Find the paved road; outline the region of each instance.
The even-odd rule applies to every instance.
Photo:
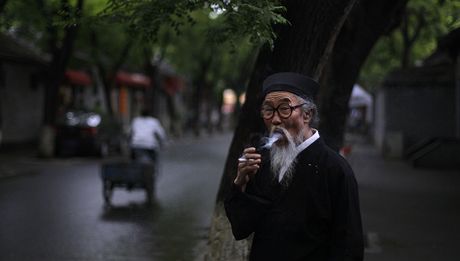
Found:
[[[113,203],[116,207],[104,210],[98,173],[99,162],[94,160],[42,161],[18,158],[16,162],[0,161],[0,172],[13,175],[19,172],[28,174],[16,177],[0,179],[0,260],[192,260],[199,255],[196,251],[205,242],[214,200],[231,135],[224,135],[201,140],[185,139],[171,145],[163,156],[157,192],[157,204],[152,208],[143,207],[144,194],[140,192],[127,193],[123,191],[115,192]],[[365,261],[460,261],[458,250],[460,240],[460,173],[456,171],[439,171],[413,168],[404,162],[395,160],[384,160],[373,147],[355,139],[353,149],[348,159],[355,171],[360,187],[363,222],[368,244],[365,255]]]
[[[231,138],[229,134],[197,140],[189,138],[171,144],[161,157],[160,175],[158,179],[156,202],[153,207],[145,207],[144,202],[144,191],[127,192],[122,190],[113,192],[113,208],[105,208],[103,203],[99,175],[100,162],[96,160],[80,159],[59,160],[43,162],[38,160],[24,160],[23,166],[20,159],[15,163],[4,164],[3,170],[20,176],[0,179],[0,260],[175,260],[192,260],[199,255],[195,251],[205,242],[216,195],[225,158]]]
[[[425,169],[414,169],[408,163],[397,160],[384,160],[376,149],[369,145],[356,140],[355,145],[348,160],[354,168],[360,187],[360,195],[364,229],[367,233],[369,244],[365,254],[365,261],[460,261],[460,254],[458,250],[460,243],[460,171],[444,171]]]

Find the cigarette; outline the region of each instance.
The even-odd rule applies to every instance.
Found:
[[[249,160],[243,156],[243,157],[238,158],[238,162],[246,162]]]

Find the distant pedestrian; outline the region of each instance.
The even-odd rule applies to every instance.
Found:
[[[143,109],[140,115],[134,118],[131,124],[130,136],[131,158],[134,160],[142,160],[142,156],[148,156],[155,164],[158,157],[158,153],[161,146],[166,140],[166,135],[164,130],[161,124],[157,119],[150,115],[149,110]]]
[[[225,200],[225,209],[232,228],[233,234],[237,240],[243,239],[254,233],[250,256],[250,260],[268,261],[272,260],[281,261],[301,260],[310,261],[330,261],[347,260],[361,261],[363,257],[363,237],[357,184],[352,170],[344,158],[328,147],[321,138],[318,130],[311,127],[317,116],[317,109],[313,101],[319,86],[314,80],[296,73],[278,73],[268,77],[263,84],[262,94],[263,100],[260,112],[270,138],[268,143],[259,150],[254,147],[245,148],[239,164],[231,195]]]

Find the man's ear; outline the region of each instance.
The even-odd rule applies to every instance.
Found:
[[[303,115],[303,119],[305,123],[310,123],[311,119],[311,113],[309,112],[304,112]]]

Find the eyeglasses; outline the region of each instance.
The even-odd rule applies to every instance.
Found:
[[[285,119],[289,118],[294,110],[306,104],[306,103],[301,104],[293,106],[290,106],[290,105],[286,103],[282,103],[275,108],[275,107],[268,105],[263,105],[261,109],[261,117],[266,120],[270,120],[274,115],[275,111],[277,112],[280,118]]]

